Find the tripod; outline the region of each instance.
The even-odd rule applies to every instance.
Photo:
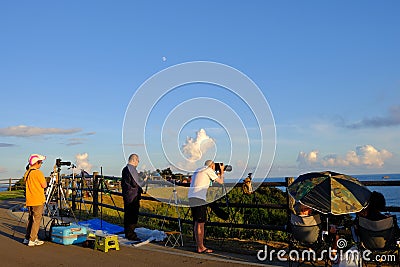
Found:
[[[82,211],[82,202],[83,204],[87,214],[89,215],[89,212],[86,206],[86,204],[84,198],[83,191],[85,184],[85,172],[82,168],[81,172],[80,183],[79,181],[77,191],[77,195],[79,198],[79,220],[81,219]],[[89,190],[88,192],[90,192]],[[87,184],[86,185],[87,187]]]
[[[46,191],[46,195],[45,210],[44,214],[52,218],[56,216],[60,216],[62,221],[63,215],[69,215],[70,211],[73,216],[76,222],[77,220],[73,211],[70,207],[67,201],[64,191],[62,187],[61,178],[60,176],[61,168],[59,164],[54,165],[54,170],[51,177],[49,185]]]
[[[180,231],[172,231],[166,232],[167,236],[167,240],[164,246],[168,246],[169,244],[173,247],[174,247],[180,244],[183,246],[183,238],[182,233],[181,218],[179,209],[179,205],[182,205],[179,199],[178,198],[175,181],[173,183],[173,190],[168,202],[169,207],[170,206],[175,206],[175,210],[177,214],[178,226],[178,230]],[[169,208],[167,208],[164,215],[164,219],[162,223],[161,229],[165,228],[164,227],[165,219],[167,215],[168,209]]]
[[[100,196],[101,200],[100,213],[100,226],[102,230],[103,228],[103,194],[106,190],[106,192],[109,192],[110,191],[104,179],[103,172],[103,167],[101,167],[101,171],[100,186],[100,192],[101,192]],[[110,198],[115,208],[117,206],[111,194],[110,193]],[[120,224],[123,221],[119,211],[117,209],[117,213],[120,220]],[[105,190],[104,189],[105,187]]]
[[[49,184],[47,188],[45,193],[46,199],[45,204],[44,215],[50,216],[50,217],[58,215],[58,211],[57,202],[54,202],[50,203],[52,196],[53,198],[54,190],[55,185],[56,187],[57,181],[57,174],[58,176],[56,169],[51,174]]]

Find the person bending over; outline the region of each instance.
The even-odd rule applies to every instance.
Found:
[[[205,223],[207,219],[207,203],[206,198],[207,192],[211,182],[217,182],[223,185],[224,179],[224,167],[221,163],[219,175],[217,175],[215,171],[215,163],[211,160],[207,160],[204,166],[196,170],[195,171],[192,177],[188,194],[189,199],[189,203],[191,208],[194,224],[194,234],[196,242],[197,249],[195,250],[199,253],[212,253],[213,251],[204,246],[205,227]]]

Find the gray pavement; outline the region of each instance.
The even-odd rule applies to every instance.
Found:
[[[27,214],[24,215],[20,224],[22,212],[12,210],[18,210],[19,205],[24,201],[20,199],[12,200],[0,201],[0,252],[1,266],[114,266],[172,266],[176,267],[185,266],[203,265],[208,267],[219,266],[263,266],[270,267],[279,265],[271,265],[258,261],[256,255],[248,255],[236,254],[215,250],[215,253],[205,255],[193,252],[194,247],[180,247],[172,248],[166,247],[161,243],[151,243],[139,247],[125,246],[121,246],[120,251],[112,250],[106,253],[77,245],[72,245],[66,246],[48,242],[41,246],[35,247],[29,247],[22,244],[25,232],[26,218]],[[50,218],[45,218],[45,225]],[[45,236],[41,230],[40,237]]]

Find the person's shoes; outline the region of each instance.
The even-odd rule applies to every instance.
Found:
[[[32,247],[33,246],[38,246],[44,244],[44,241],[43,241],[36,239],[35,241],[31,241],[29,240],[28,246]]]
[[[127,239],[131,241],[140,241],[140,240],[137,236],[135,232],[136,226],[136,224],[131,224],[133,225],[129,225],[125,227],[125,235],[126,239]]]
[[[213,253],[213,250],[206,248],[205,249],[201,251],[197,251],[197,253],[202,254],[206,254]]]
[[[23,244],[28,244],[29,243],[29,239],[24,239],[23,242]]]

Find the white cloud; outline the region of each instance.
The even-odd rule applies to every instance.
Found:
[[[17,126],[12,126],[4,128],[0,128],[0,136],[6,136],[27,137],[43,135],[65,134],[72,134],[81,131],[81,129],[79,128],[68,129],[54,128],[44,128],[31,126],[19,125]]]
[[[354,150],[348,151],[344,157],[337,155],[333,154],[327,155],[321,158],[318,156],[319,152],[315,150],[308,153],[304,152],[300,152],[297,159],[298,164],[300,168],[315,167],[356,167],[377,168],[381,168],[385,165],[385,160],[390,159],[394,155],[389,151],[384,149],[380,150],[377,149],[371,145],[362,145],[364,146],[359,146]]]
[[[178,171],[190,172],[199,167],[197,161],[202,160],[207,160],[201,157],[205,154],[216,144],[213,138],[209,137],[204,129],[200,129],[196,134],[196,138],[187,137],[186,142],[182,147],[183,154],[184,154],[187,160],[184,162],[179,162],[176,166]]]
[[[299,162],[299,165],[302,166],[306,166],[311,165],[316,163],[318,158],[318,153],[320,153],[316,150],[314,150],[308,153],[304,152],[300,152],[297,159],[297,162]]]
[[[89,157],[88,153],[82,153],[84,154],[79,154],[75,155],[76,163],[77,166],[76,171],[79,172],[82,170],[84,170],[89,173],[91,173],[91,170],[93,165],[89,163]]]
[[[215,145],[215,141],[207,135],[206,131],[204,129],[200,129],[197,133],[196,139],[194,139],[190,137],[187,138],[186,142],[183,146],[182,149],[184,154],[188,159],[189,162],[195,162],[201,159],[203,154],[207,152],[207,150],[211,148]]]
[[[394,155],[393,154],[387,150],[383,149],[382,150],[378,150],[371,145],[363,145],[365,146],[360,146],[356,148],[356,155],[358,156],[359,162],[363,165],[374,167],[381,167],[384,165],[384,161],[390,158]]]

